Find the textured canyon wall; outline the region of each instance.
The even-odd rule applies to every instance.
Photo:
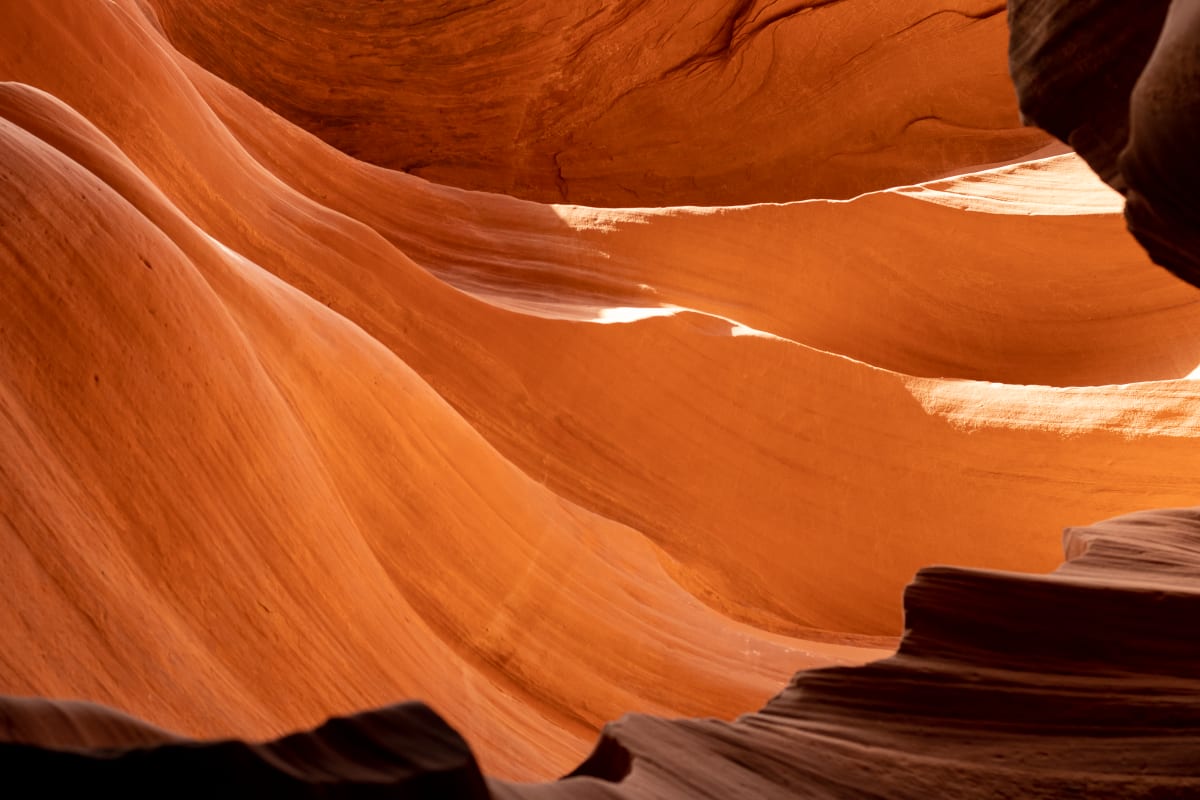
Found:
[[[379,3],[368,0],[333,4],[303,0],[266,4],[227,0],[163,0],[154,4],[165,32],[183,53],[306,130],[360,159],[457,186],[507,193],[535,200],[607,206],[716,205],[850,196],[1026,154],[1046,143],[1045,134],[1019,125],[1002,44],[1006,35],[1003,2],[930,2],[708,0],[692,3],[638,0],[619,2]]]
[[[548,779],[576,768],[609,720],[642,713],[609,729],[575,780],[525,791],[729,796],[735,783],[753,796],[891,786],[862,748],[915,780],[912,792],[976,774],[985,790],[1020,774],[976,762],[1031,747],[1077,760],[1028,779],[1043,794],[1087,788],[1090,773],[1109,771],[1096,790],[1155,791],[1186,774],[1187,683],[1152,725],[1164,746],[1141,784],[1093,737],[994,715],[1032,694],[1065,723],[1092,714],[1111,675],[1061,684],[1055,676],[1108,657],[1103,634],[1152,654],[1116,705],[1107,735],[1124,736],[1176,662],[1133,635],[1134,617],[1088,617],[1089,603],[1151,603],[1159,591],[1153,558],[1094,573],[1085,558],[1049,578],[933,568],[902,596],[915,571],[930,564],[1048,573],[1062,560],[1058,529],[1144,507],[1192,505],[1198,492],[1200,297],[1153,263],[1123,229],[1122,199],[1069,154],[1039,151],[1045,134],[1016,128],[1012,91],[952,91],[939,81],[984,81],[1004,64],[1003,14],[995,8],[917,14],[849,1],[785,13],[749,6],[706,12],[643,57],[701,51],[722,18],[739,45],[697,60],[654,91],[678,115],[720,114],[734,96],[763,157],[727,183],[681,154],[660,162],[697,177],[706,203],[774,198],[783,203],[625,208],[548,204],[439,184],[352,157],[254,99],[284,68],[235,84],[255,41],[264,64],[286,64],[304,4],[46,3],[24,5],[0,32],[0,293],[0,569],[5,587],[0,692],[102,702],[185,736],[263,739],[411,697],[430,705],[393,707],[262,748],[231,742],[198,748],[152,726],[92,706],[6,700],[3,758],[52,770],[58,747],[88,776],[88,747],[144,745],[96,768],[170,775],[185,764],[229,763],[300,794],[337,779],[347,792],[440,771],[464,791],[484,792],[481,775]],[[347,54],[311,57],[287,95],[347,85],[350,107],[382,92],[427,129],[410,140],[476,166],[510,190],[530,157],[473,102],[442,110],[439,98],[470,95],[462,69],[493,75],[485,44],[511,19],[545,20],[492,4],[433,21],[461,49],[441,73],[413,55],[403,90],[352,71],[387,66]],[[601,9],[578,62],[621,73],[631,46],[603,47],[660,31],[648,5]],[[648,174],[660,163],[636,134],[653,115],[588,117],[618,103],[578,75],[569,116],[589,132],[621,131],[621,152]],[[1176,576],[1157,638],[1188,609],[1190,515],[1183,513],[1119,528],[1117,553],[1137,551],[1129,536],[1162,522],[1171,543],[1161,560]],[[848,133],[790,127],[771,111],[820,72]],[[404,56],[403,25],[343,34],[361,18],[330,13],[305,32]],[[842,169],[840,188],[784,164],[822,163],[849,135],[890,142]],[[888,654],[907,625],[899,655],[867,670],[802,676],[761,713],[733,722],[662,723],[657,717],[732,717],[760,706],[799,669],[868,663]],[[621,195],[616,171],[584,180],[596,203],[689,201],[665,180]],[[510,57],[501,38],[495,57],[536,72],[560,57],[566,33]],[[972,131],[910,121],[930,95],[973,120]],[[1059,636],[1074,623],[1092,648],[997,665]],[[768,40],[779,50],[767,89],[752,83],[751,55]],[[897,85],[890,102],[854,100],[883,73]],[[722,165],[715,124],[687,145]],[[375,5],[389,19],[411,21],[412,4]],[[845,71],[842,36],[867,53]],[[962,702],[967,718],[917,717]],[[959,750],[929,732],[971,732]],[[400,127],[390,124],[363,139],[384,146]],[[480,185],[465,172],[433,173],[440,180]],[[929,675],[980,688],[957,695]],[[409,772],[382,766],[427,753]],[[701,752],[714,768],[688,777]]]

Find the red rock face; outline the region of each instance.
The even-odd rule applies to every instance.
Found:
[[[538,200],[603,206],[718,205],[790,201],[811,197],[842,198],[1028,154],[1047,142],[1043,133],[1019,125],[1001,43],[1005,35],[1004,5],[992,2],[772,2],[753,0],[590,2],[409,3],[362,0],[333,4],[311,0],[263,4],[231,0],[160,0],[155,5],[163,29],[180,51],[290,120],[357,158],[445,183]]]
[[[1200,296],[1150,261],[1124,229],[1122,198],[1035,129],[1021,129],[1006,72],[1003,9],[966,4],[954,10],[848,2],[802,6],[627,4],[584,7],[281,4],[50,1],[22,6],[0,31],[0,500],[1,692],[0,710],[0,758],[11,775],[43,776],[47,793],[120,782],[143,793],[240,791],[300,796],[406,790],[410,796],[764,797],[872,795],[1170,796],[1193,791],[1194,712],[1183,624],[1192,617],[1194,512],[1153,512],[1069,533],[1066,566],[1055,530],[1144,508],[1194,504],[1198,487]],[[1097,170],[1168,226],[1153,229],[1177,253],[1188,254],[1186,182],[1164,183],[1156,144],[1179,151],[1185,134],[1161,98],[1189,96],[1173,67],[1186,57],[1190,18],[1176,9],[1133,94],[1131,123],[1081,102],[1048,128],[1073,142]],[[1028,115],[1055,106],[1036,69],[1085,88],[1092,72],[1054,73],[1050,6],[1014,7],[1014,72]],[[574,775],[545,787],[503,782]]]

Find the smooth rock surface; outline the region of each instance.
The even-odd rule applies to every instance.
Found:
[[[317,797],[496,798],[500,800],[571,798],[889,797],[915,799],[950,790],[955,797],[1191,797],[1200,794],[1194,756],[1200,737],[1194,621],[1200,611],[1200,509],[1142,512],[1067,531],[1063,542],[1071,559],[1054,574],[1043,576],[937,567],[922,570],[905,595],[908,630],[895,656],[865,666],[802,672],[761,710],[729,722],[630,716],[607,726],[593,753],[568,777],[549,784],[484,783],[466,745],[427,708],[412,703],[327,722],[318,729],[261,745],[219,742],[120,743],[96,734],[68,745],[43,724],[38,749],[25,742],[0,743],[0,762],[10,779],[20,777],[56,789],[80,788],[148,797],[157,792],[233,793],[237,796]],[[22,714],[42,720],[123,719],[109,709],[2,699],[0,720],[19,731]]]
[[[660,163],[662,180],[622,194],[619,174],[581,165],[581,197],[642,208],[549,204],[448,186],[354,159],[252,98],[268,84],[227,82],[254,52],[292,64],[295,24],[283,44],[249,22],[301,19],[302,5],[49,0],[17,6],[0,29],[0,623],[0,757],[19,767],[118,781],[142,774],[146,792],[176,791],[153,777],[190,771],[248,792],[368,794],[396,781],[423,797],[425,765],[469,795],[612,797],[928,796],[953,785],[956,796],[1185,796],[1195,790],[1192,654],[1195,512],[1150,512],[1070,534],[1065,568],[1055,530],[1144,508],[1192,506],[1200,495],[1200,294],[1156,266],[1125,232],[1121,196],[1035,130],[1020,129],[1004,67],[1003,8],[897,9],[888,4],[671,6],[695,26],[654,14],[655,4],[604,6],[581,60],[580,87],[628,72],[630,42],[657,30],[667,39],[643,57],[702,53],[720,19],[738,46],[692,62],[661,87],[682,131],[713,115],[676,161],[630,134],[665,120],[578,88],[565,115],[612,106],[611,121],[586,123],[646,175]],[[447,153],[504,188],[561,197],[529,165],[541,144],[490,132],[463,74],[495,71],[489,55],[467,47],[442,72],[411,71],[394,108],[434,126],[411,140]],[[398,91],[316,41],[407,52],[404,25],[343,35],[365,18],[331,15],[304,28],[313,75],[288,88],[296,99],[342,74],[351,104]],[[500,20],[545,21],[545,7],[488,4],[429,22],[442,60],[472,33],[504,34]],[[1181,137],[1146,81],[1135,89],[1129,143],[1160,135],[1188,175]],[[838,127],[790,138],[774,102],[818,87]],[[1179,98],[1191,17],[1174,8],[1150,68]],[[809,68],[781,57],[761,91],[749,70],[767,40],[788,52],[817,41]],[[1163,164],[1135,161],[1127,197],[1187,197],[1158,180]],[[570,37],[530,48],[492,52],[505,63],[544,71]],[[857,136],[883,143],[877,154],[837,165],[827,149]],[[908,125],[934,99],[979,124]],[[726,167],[732,119],[742,120],[754,167]],[[705,206],[684,205],[676,177],[694,174]],[[380,3],[372,9],[411,22],[414,4]],[[841,73],[827,59],[851,46],[866,49]],[[1171,223],[1163,241],[1188,253],[1186,228]],[[894,103],[862,99],[886,75]],[[439,119],[469,132],[452,149]],[[528,130],[562,134],[541,114]]]

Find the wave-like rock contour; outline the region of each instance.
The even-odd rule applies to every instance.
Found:
[[[2,755],[14,768],[97,782],[201,771],[245,788],[317,792],[734,796],[930,792],[949,781],[1028,793],[1190,791],[1180,754],[1192,746],[1185,674],[1163,638],[1189,608],[1185,512],[1116,523],[1100,546],[1049,577],[1061,554],[1047,531],[1141,507],[1194,504],[1200,487],[1196,292],[1150,262],[1124,231],[1122,200],[1041,134],[1012,127],[1016,107],[991,83],[988,91],[941,91],[1003,62],[1002,9],[864,12],[864,5],[693,7],[691,26],[663,24],[653,5],[606,6],[576,32],[600,24],[578,62],[615,76],[638,30],[663,34],[668,45],[645,52],[708,53],[712,24],[740,43],[627,97],[671,98],[672,125],[695,131],[697,113],[733,114],[761,139],[758,168],[729,167],[706,134],[691,140],[715,170],[629,145],[636,125],[605,146],[665,175],[695,175],[696,196],[677,193],[673,177],[622,194],[621,167],[582,172],[580,195],[599,202],[785,200],[736,206],[596,207],[543,203],[435,184],[345,154],[256,101],[250,92],[284,92],[302,102],[315,87],[363,103],[392,94],[435,132],[411,138],[465,164],[472,157],[503,164],[492,187],[562,196],[529,166],[544,143],[493,134],[462,97],[459,70],[493,69],[487,43],[506,53],[512,7],[481,5],[426,22],[465,47],[445,74],[451,93],[414,71],[405,91],[353,72],[359,45],[404,55],[403,27],[383,25],[373,45],[349,15],[308,27],[349,47],[332,63],[314,57],[293,83],[270,87],[295,55],[288,44],[305,5],[58,0],[23,5],[0,28],[0,693],[62,700],[5,700]],[[792,130],[775,113],[790,91],[813,91],[867,115],[849,129]],[[642,113],[578,90],[563,113],[597,135]],[[760,713],[720,723],[761,705],[799,669],[860,665],[887,655],[909,629],[895,657],[857,670],[804,673]],[[574,33],[503,62],[545,72]],[[870,74],[896,79],[895,103],[859,103]],[[1114,616],[1161,601],[1142,642]],[[865,136],[882,156],[828,159],[830,144]],[[769,42],[776,60],[763,87],[753,84],[758,48]],[[256,40],[269,69],[237,81]],[[832,81],[781,80],[800,61]],[[386,19],[418,13],[404,3],[371,4]],[[465,132],[456,151],[435,128],[448,120]],[[517,784],[576,771],[560,784]]]
[[[922,798],[949,791],[956,797],[1190,797],[1200,795],[1194,753],[1200,745],[1200,706],[1195,702],[1197,657],[1190,627],[1200,610],[1196,580],[1200,567],[1200,511],[1181,509],[1139,513],[1067,531],[1064,542],[1070,561],[1049,576],[939,567],[922,570],[905,595],[908,630],[895,656],[866,666],[803,672],[761,710],[730,723],[709,720],[665,720],[635,714],[607,727],[593,754],[571,775],[555,784],[536,786],[492,781],[489,792],[461,741],[422,706],[403,706],[360,715],[264,745],[166,742],[99,750],[55,741],[55,733],[44,734],[43,747],[0,745],[6,772],[58,788],[150,791],[190,786],[213,792],[277,792],[288,796],[521,798],[830,798],[861,797]],[[23,715],[109,718],[114,726],[124,723],[113,711],[4,701],[0,713],[10,726]],[[104,736],[77,737],[94,748]]]

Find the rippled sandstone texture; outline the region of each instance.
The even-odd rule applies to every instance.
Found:
[[[795,190],[782,204],[611,209],[538,203],[428,183],[339,153],[173,48],[219,18],[162,2],[24,4],[0,32],[0,293],[0,540],[4,586],[0,692],[104,702],[161,728],[95,706],[16,698],[3,703],[6,764],[85,784],[186,774],[291,792],[369,792],[406,781],[412,794],[486,791],[465,742],[425,707],[390,704],[419,696],[466,737],[488,776],[544,779],[576,769],[606,722],[639,711],[607,729],[577,778],[541,787],[490,783],[493,794],[769,796],[929,793],[953,780],[986,794],[1017,785],[1024,794],[1190,792],[1191,689],[1175,629],[1189,614],[1191,512],[1134,518],[1096,529],[1116,542],[1046,577],[940,568],[925,571],[907,593],[907,634],[896,657],[859,670],[805,673],[760,712],[733,722],[662,722],[662,717],[732,717],[763,704],[797,669],[864,663],[888,654],[902,626],[898,598],[914,572],[930,562],[1044,573],[1062,558],[1053,530],[1143,507],[1195,503],[1200,397],[1189,377],[1200,361],[1196,291],[1152,265],[1123,229],[1122,200],[1067,155],[1004,152],[1016,141],[1040,148],[1043,134],[1005,129],[949,144],[903,179],[869,154],[854,167],[878,189],[843,203]],[[965,8],[939,36],[963,81],[1004,57],[999,16]],[[790,55],[810,42],[798,33],[856,6],[881,48],[896,40],[890,18],[846,1],[781,18],[771,34]],[[183,737],[265,739],[374,706],[382,709],[265,746],[180,741]],[[825,135],[773,137],[793,152],[818,153]],[[1015,120],[1010,88],[987,105],[995,119]],[[895,49],[890,66],[918,68],[920,50]],[[1153,625],[1118,610],[1160,608]],[[743,107],[749,125],[773,108]]]

